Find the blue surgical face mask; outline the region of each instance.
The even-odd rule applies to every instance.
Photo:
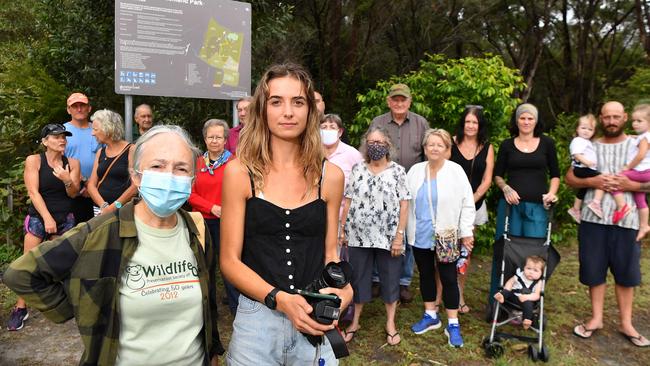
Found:
[[[173,214],[186,202],[190,195],[191,191],[192,177],[186,176],[178,176],[168,172],[160,172],[148,170],[143,170],[139,191],[142,198],[153,213],[160,218],[168,217]]]

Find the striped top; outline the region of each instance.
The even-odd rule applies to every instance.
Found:
[[[599,141],[593,143],[596,150],[598,164],[597,170],[604,174],[615,174],[621,171],[626,162],[629,151],[634,148],[634,138],[628,138],[624,141],[619,143],[606,144]],[[582,205],[581,220],[588,222],[607,225],[612,225],[612,218],[613,214],[616,209],[616,204],[611,194],[605,194],[601,203],[601,205],[604,215],[603,219],[598,218],[586,205]],[[638,230],[639,226],[638,216],[636,210],[629,214],[622,220],[617,225],[621,227]],[[628,192],[624,192],[624,197],[628,206],[635,207],[632,194]],[[594,193],[594,189],[589,189],[585,197],[585,202],[589,202],[593,199]]]

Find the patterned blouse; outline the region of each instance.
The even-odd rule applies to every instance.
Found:
[[[344,194],[346,198],[350,198],[351,202],[345,226],[345,231],[349,246],[354,247],[374,248],[390,250],[391,243],[396,234],[400,211],[400,201],[412,199],[406,184],[406,173],[404,168],[391,160],[385,170],[376,175],[369,170],[365,162],[358,163],[353,168]]]

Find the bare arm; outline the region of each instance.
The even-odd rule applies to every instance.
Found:
[[[339,241],[341,245],[347,245],[347,239],[345,235],[345,226],[351,203],[351,198],[346,197],[345,200],[340,222],[339,235]]]
[[[128,188],[120,195],[116,201],[118,201],[122,204],[125,204],[133,198],[137,192],[137,186],[131,180]],[[132,166],[133,156],[135,147],[132,143],[129,148],[128,155],[128,166],[130,167]],[[101,211],[103,213],[111,212],[117,209],[113,201],[111,204]]]
[[[516,205],[519,203],[520,197],[516,191],[508,185],[503,178],[499,176],[495,176],[494,179],[495,183],[503,193],[505,199],[509,204]]]
[[[643,138],[640,143],[638,148],[639,150],[635,157],[634,157],[632,161],[625,165],[624,170],[627,170],[635,168],[645,157],[648,151],[649,146],[647,138]]]
[[[483,175],[481,183],[477,188],[474,194],[474,202],[479,201],[486,194],[489,189],[492,182],[492,176],[494,168],[494,150],[492,145],[488,145],[488,151],[486,159],[486,168]]]
[[[401,232],[404,233],[408,214],[408,210],[409,200],[401,200],[400,203],[399,219],[397,227],[397,231],[392,243],[391,248],[391,255],[394,257],[401,255],[404,251],[404,234],[399,233]]]
[[[593,162],[587,159],[584,154],[575,154],[571,157],[575,160],[588,167],[593,167],[596,165],[595,162]]]
[[[66,190],[66,194],[71,198],[75,198],[79,192],[80,186],[80,165],[78,160],[72,158],[68,158],[68,164],[65,168],[61,166],[53,167],[53,173],[57,178],[63,182]]]
[[[53,234],[51,233],[56,233],[56,225],[55,221],[48,210],[44,201],[44,200],[39,191],[39,172],[41,161],[40,155],[32,155],[27,157],[25,164],[24,175],[24,181],[30,198],[32,202],[32,204],[43,220],[46,233]]]
[[[236,159],[226,165],[223,182],[222,197],[222,205],[220,263],[221,269],[225,277],[239,290],[251,298],[263,303],[267,294],[273,290],[273,286],[265,281],[255,272],[243,262],[241,258],[243,249],[246,202],[251,195],[249,177],[245,167]],[[309,316],[313,309],[302,296],[280,291],[276,296],[277,310],[286,314],[297,330],[315,335],[321,335],[329,329],[333,329],[334,325],[326,326],[318,323]]]
[[[101,207],[105,200],[100,194],[98,190],[98,183],[99,179],[97,175],[98,164],[99,162],[99,157],[102,150],[100,148],[96,153],[96,154],[91,175],[88,179],[86,186],[88,194],[91,198],[96,206]]]
[[[325,264],[332,262],[341,262],[337,252],[338,223],[339,219],[340,204],[343,197],[344,175],[340,168],[329,162],[325,162],[325,172],[323,183],[322,194],[327,206],[327,219],[325,243]],[[341,298],[341,309],[345,309],[352,300],[353,292],[351,284],[347,284],[343,289],[329,288],[320,289],[320,293],[335,294]]]

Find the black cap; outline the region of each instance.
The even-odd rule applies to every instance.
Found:
[[[58,135],[63,134],[67,136],[72,136],[72,132],[66,131],[65,126],[61,124],[49,124],[44,127],[43,128],[41,132],[41,138],[45,138],[49,135]]]

